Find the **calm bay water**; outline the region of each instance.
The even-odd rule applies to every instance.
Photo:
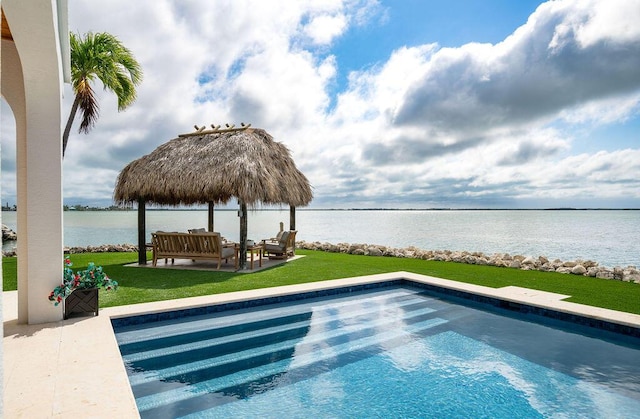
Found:
[[[566,211],[538,210],[524,211],[502,210],[455,210],[447,211],[425,210],[352,210],[342,211],[297,209],[296,215],[297,239],[306,241],[364,243],[400,247],[412,246],[430,250],[459,250],[478,251],[490,254],[501,252],[536,257],[542,255],[563,260],[590,259],[608,267],[633,265],[640,266],[640,210],[590,210]],[[137,211],[64,212],[64,245],[69,246],[82,246],[108,244],[137,243]],[[207,227],[207,211],[160,210],[147,212],[147,242],[152,231],[185,231],[190,228]],[[289,223],[289,210],[249,211],[248,238],[258,240],[274,236],[281,220],[287,230]],[[239,221],[236,211],[222,211],[215,212],[215,230],[231,240],[238,241]],[[16,231],[16,212],[2,212],[2,222]],[[8,251],[15,245],[10,242],[3,246]]]

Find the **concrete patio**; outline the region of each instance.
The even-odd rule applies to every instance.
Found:
[[[296,255],[285,259],[281,258],[279,259],[264,257],[260,259],[258,255],[255,255],[253,261],[249,255],[247,259],[246,269],[242,270],[237,270],[233,261],[223,262],[219,270],[217,268],[217,262],[204,260],[175,259],[174,261],[162,259],[158,260],[157,264],[155,268],[149,260],[146,265],[141,265],[137,263],[132,263],[124,266],[136,267],[140,267],[152,269],[167,269],[190,270],[219,271],[217,272],[236,272],[247,273],[256,272],[274,267],[304,257],[303,255]]]
[[[384,274],[238,292],[101,309],[98,317],[84,317],[37,325],[17,324],[17,293],[13,291],[3,292],[4,334],[4,413],[6,418],[85,418],[139,418],[135,402],[110,322],[111,318],[248,300],[258,298],[276,296],[391,280],[400,278],[507,300],[632,326],[640,328],[640,315],[620,312],[562,301],[568,296],[517,287],[490,288],[404,272]]]

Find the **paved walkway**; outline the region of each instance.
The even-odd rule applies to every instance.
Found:
[[[47,418],[51,417],[68,418],[138,418],[136,405],[117,346],[108,315],[101,314],[97,317],[84,317],[37,325],[17,324],[17,292],[3,292],[4,337],[3,342],[4,372],[4,418]]]

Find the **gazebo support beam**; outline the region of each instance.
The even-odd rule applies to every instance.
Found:
[[[147,260],[146,253],[146,217],[145,200],[139,197],[138,202],[138,265],[146,265]]]
[[[244,201],[240,201],[240,222],[239,255],[239,270],[243,270],[246,268],[247,250],[247,233],[248,227],[247,218],[247,206]]]
[[[290,231],[295,230],[296,230],[296,207],[292,205],[290,207]],[[294,247],[294,252],[295,250],[295,241],[293,245]]]
[[[296,207],[294,206],[290,206],[290,226],[289,230],[296,230]]]
[[[213,233],[214,229],[214,202],[209,200],[208,205],[208,231]]]

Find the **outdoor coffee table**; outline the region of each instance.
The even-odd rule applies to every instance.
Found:
[[[254,258],[254,254],[258,254],[258,261],[259,267],[262,267],[263,248],[262,244],[255,244],[257,245],[247,247],[247,253],[251,255],[250,258],[250,269],[253,269]]]
[[[250,269],[253,270],[254,262],[254,255],[258,255],[258,263],[259,267],[262,267],[263,250],[264,248],[262,244],[256,244],[252,246],[247,246],[247,254],[250,255]],[[236,260],[238,260],[239,254],[239,244],[235,244],[236,254]]]

